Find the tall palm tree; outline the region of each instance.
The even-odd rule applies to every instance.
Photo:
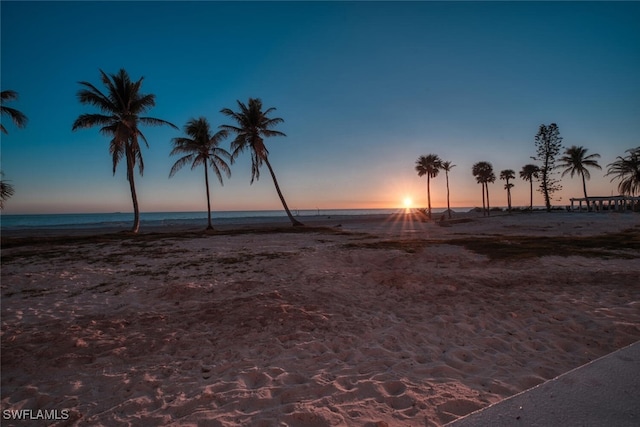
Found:
[[[533,180],[538,179],[539,175],[540,169],[537,165],[532,164],[524,165],[519,173],[520,178],[526,181],[530,181],[530,211],[532,211],[533,201]]]
[[[432,217],[432,212],[430,196],[430,179],[436,177],[442,167],[442,161],[437,155],[433,154],[427,154],[429,155],[419,157],[416,162],[415,169],[420,177],[427,175],[427,188],[428,210],[428,218],[431,219]]]
[[[616,179],[620,180],[618,187],[618,191],[624,195],[634,196],[636,193],[640,194],[640,146],[626,151],[629,155],[625,157],[618,156],[616,161],[608,165],[608,170],[605,176],[614,175],[611,181]]]
[[[486,215],[490,216],[490,207],[489,198],[488,183],[494,183],[496,178],[491,163],[482,161],[477,163],[472,166],[472,174],[476,177],[476,181],[482,185],[483,197],[483,209]],[[486,193],[486,209],[485,206],[485,191]]]
[[[18,93],[11,90],[8,90],[0,92],[0,109],[1,115],[8,115],[16,126],[19,128],[24,128],[28,120],[26,116],[21,112],[13,108],[8,107],[3,104],[7,101],[16,100],[18,97]],[[0,123],[0,129],[3,133],[8,134],[6,128]]]
[[[574,145],[566,149],[564,156],[560,159],[561,163],[557,166],[560,168],[565,168],[561,176],[564,177],[568,172],[572,178],[577,172],[582,176],[583,190],[587,206],[587,210],[589,210],[589,200],[587,195],[586,180],[590,179],[590,173],[588,167],[599,169],[602,169],[596,159],[600,157],[600,155],[595,153],[594,154],[586,155],[587,149],[581,146],[579,147]]]
[[[511,170],[512,169],[508,169],[506,170],[502,170],[500,174],[500,179],[506,181],[505,187],[504,187],[507,191],[508,211],[511,212],[512,206],[511,193],[510,191],[514,186],[515,185],[509,182],[510,179],[515,179],[515,171]]]
[[[231,174],[229,166],[224,159],[230,159],[230,153],[217,145],[228,135],[227,131],[221,130],[212,136],[209,124],[206,118],[201,117],[198,119],[192,119],[188,121],[184,128],[184,132],[190,137],[179,137],[171,139],[174,145],[171,155],[186,154],[176,161],[171,169],[169,177],[171,177],[186,164],[191,163],[191,170],[195,169],[199,164],[204,166],[206,192],[208,215],[208,230],[213,229],[211,215],[211,209],[208,170],[208,166],[210,166],[218,178],[221,185],[223,185],[222,173],[225,173],[228,178]]]
[[[28,120],[26,116],[18,110],[3,105],[6,101],[15,100],[18,98],[18,92],[7,90],[0,92],[0,116],[7,115],[11,118],[14,124],[19,128],[24,128]],[[4,180],[0,179],[0,209],[4,209],[4,202],[14,194],[14,190],[13,186]],[[0,131],[8,135],[8,132],[4,126],[0,123]],[[0,176],[4,175],[1,171]]]
[[[299,226],[304,225],[295,219],[289,209],[280,188],[274,172],[268,158],[268,151],[263,138],[275,136],[287,136],[283,133],[272,128],[278,124],[285,121],[281,118],[271,118],[267,116],[276,109],[272,107],[262,111],[262,100],[255,98],[250,98],[247,104],[237,101],[239,111],[236,112],[228,108],[223,108],[221,112],[235,121],[236,125],[220,125],[222,129],[233,133],[237,136],[231,143],[231,163],[246,149],[250,149],[252,161],[252,168],[251,183],[260,176],[260,166],[265,163],[270,173],[280,200],[293,226]]]
[[[101,80],[107,91],[103,93],[91,83],[84,81],[78,83],[83,87],[77,93],[79,102],[97,107],[103,114],[94,113],[80,115],[75,121],[72,127],[73,131],[100,125],[100,132],[111,137],[110,146],[110,152],[112,156],[114,176],[119,161],[125,156],[127,168],[127,178],[130,188],[134,210],[134,223],[131,231],[136,234],[139,230],[140,220],[139,209],[134,179],[134,167],[138,163],[139,172],[142,176],[144,166],[139,143],[139,138],[148,146],[148,142],[138,126],[142,125],[168,125],[178,130],[175,125],[161,119],[139,116],[155,105],[155,95],[141,93],[142,77],[134,83],[125,70],[121,68],[118,73],[108,75],[100,69]]]
[[[448,174],[455,165],[453,165],[451,161],[443,161],[441,165],[442,170],[446,171],[445,172],[446,179],[447,197],[447,206],[448,218],[451,219],[450,198],[449,183]]]

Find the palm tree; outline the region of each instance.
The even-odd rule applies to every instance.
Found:
[[[18,97],[18,92],[7,90],[0,92],[0,109],[1,115],[8,115],[16,126],[19,128],[24,128],[28,120],[26,116],[21,112],[13,108],[8,107],[3,104],[7,101],[16,100]],[[0,123],[0,129],[3,133],[8,134],[6,128]]]
[[[15,109],[2,105],[5,101],[14,100],[18,98],[17,92],[9,90],[0,92],[0,116],[7,115],[11,118],[14,124],[19,128],[24,128],[28,120],[26,116],[21,112]],[[12,185],[5,181],[0,179],[0,209],[4,209],[4,202],[14,194],[14,189]],[[0,131],[8,135],[8,133],[5,127],[0,122]],[[1,171],[0,176],[4,175]]]
[[[500,174],[500,179],[506,181],[505,187],[504,187],[507,191],[508,211],[511,212],[512,207],[511,198],[511,194],[510,190],[514,187],[514,184],[510,183],[509,180],[511,179],[515,179],[515,171],[511,170],[512,169],[508,169],[506,170],[502,170]]]
[[[432,217],[432,213],[430,195],[430,179],[436,177],[442,167],[442,161],[437,155],[433,154],[427,154],[429,155],[419,157],[416,162],[415,169],[420,177],[427,175],[427,188],[428,210],[428,218],[431,219]]]
[[[178,130],[175,125],[161,119],[139,116],[155,105],[155,95],[140,93],[143,77],[133,83],[125,69],[120,69],[118,73],[108,75],[100,70],[102,82],[106,88],[106,93],[102,92],[91,83],[83,81],[78,83],[83,87],[77,94],[80,103],[92,105],[98,108],[103,114],[82,114],[74,122],[72,130],[100,126],[100,132],[111,137],[110,146],[110,152],[112,156],[114,176],[119,161],[125,156],[127,168],[127,177],[130,187],[134,211],[134,221],[132,232],[136,234],[139,230],[140,220],[139,209],[134,179],[134,167],[138,163],[139,172],[142,176],[144,166],[139,143],[140,138],[148,148],[148,143],[142,132],[138,129],[139,124],[148,125],[168,125]]]
[[[640,193],[640,146],[626,151],[629,155],[625,157],[618,156],[616,161],[608,165],[608,170],[605,176],[614,175],[611,181],[615,179],[620,180],[618,187],[618,191],[624,195],[634,196],[636,193]]]
[[[560,159],[561,163],[557,166],[565,169],[560,176],[564,177],[568,172],[572,178],[576,172],[582,176],[583,190],[587,206],[587,210],[589,210],[589,201],[586,188],[586,180],[590,179],[590,173],[587,167],[602,169],[596,159],[600,157],[600,154],[595,154],[586,155],[587,149],[581,146],[579,147],[574,145],[566,149],[564,156]]]
[[[494,183],[496,178],[491,163],[482,161],[477,163],[472,166],[472,174],[476,177],[476,181],[482,185],[483,197],[483,209],[490,217],[490,209],[489,198],[488,183]],[[485,208],[485,191],[486,193],[486,211]]]
[[[450,199],[449,184],[448,174],[455,165],[453,165],[451,161],[443,161],[441,165],[442,170],[446,171],[445,172],[446,179],[447,197],[447,206],[448,218],[451,219]]]
[[[271,118],[267,116],[276,108],[271,107],[262,112],[262,100],[251,97],[246,105],[238,100],[239,111],[235,112],[227,107],[220,111],[235,121],[238,126],[228,125],[220,125],[222,129],[233,133],[237,136],[231,143],[231,163],[246,149],[250,149],[252,160],[252,168],[251,183],[260,176],[260,168],[263,162],[266,164],[274,183],[276,190],[286,212],[293,226],[299,226],[304,225],[293,217],[287,205],[279,186],[273,169],[268,159],[268,151],[263,138],[275,136],[287,136],[282,132],[271,129],[278,124],[285,121],[281,118]]]
[[[184,128],[184,132],[192,138],[182,137],[173,138],[172,141],[174,145],[171,155],[182,154],[186,154],[176,161],[171,170],[169,177],[171,177],[186,164],[191,163],[191,170],[195,169],[199,164],[204,166],[208,216],[208,230],[213,229],[211,217],[211,210],[208,171],[209,164],[223,186],[222,171],[230,178],[231,172],[229,166],[224,159],[230,159],[230,153],[222,148],[218,147],[219,143],[227,136],[227,131],[223,130],[219,131],[213,136],[211,134],[210,126],[206,118],[202,117],[198,119],[192,119],[188,121]]]
[[[540,169],[537,165],[532,164],[524,165],[519,173],[520,178],[526,181],[530,181],[530,209],[532,212],[533,192],[533,180],[538,179],[539,175]]]

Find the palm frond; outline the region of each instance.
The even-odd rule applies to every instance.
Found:
[[[15,191],[13,185],[9,184],[8,182],[4,180],[0,180],[0,209],[4,209],[4,202],[14,195]]]
[[[72,130],[74,131],[78,129],[87,128],[95,126],[103,126],[108,125],[114,122],[117,118],[110,116],[103,115],[99,114],[82,114],[75,120],[72,126]]]
[[[620,180],[618,186],[618,190],[621,194],[634,195],[640,192],[640,147],[627,150],[625,151],[630,154],[624,157],[618,156],[616,161],[608,165],[608,170],[605,176],[613,175],[611,182],[615,180]]]
[[[24,128],[26,125],[28,120],[27,116],[18,110],[4,105],[3,106],[4,102],[18,99],[18,93],[14,91],[10,90],[5,90],[0,93],[0,109],[1,115],[8,115],[11,119],[15,126],[19,128]],[[5,127],[0,124],[0,129],[3,133],[7,134],[8,133]]]
[[[144,163],[141,151],[138,149],[134,151],[135,158],[134,156],[135,161],[138,165],[139,173],[142,177],[144,170]]]
[[[89,82],[79,82],[79,84],[86,87],[86,89],[80,89],[76,95],[80,103],[92,105],[100,109],[101,111],[106,112],[113,113],[117,111],[117,106],[113,104],[110,98],[104,94],[97,88]]]
[[[24,128],[26,125],[28,120],[26,115],[16,109],[4,106],[1,106],[1,113],[4,114],[9,115],[12,121],[16,127],[20,128]]]
[[[109,150],[112,157],[113,167],[112,172],[115,176],[116,169],[119,162],[125,155],[125,146],[120,141],[120,140],[115,137],[111,140]]]
[[[167,125],[175,129],[179,129],[177,126],[172,123],[162,119],[147,117],[140,117],[138,119],[141,124],[152,126],[156,126]]]
[[[564,169],[562,172],[561,176],[568,174],[573,178],[576,173],[581,174],[585,179],[590,179],[590,173],[587,167],[602,169],[595,159],[600,157],[600,154],[594,153],[586,156],[587,149],[581,146],[577,146],[573,145],[565,150],[565,155],[560,159],[561,163],[557,166]]]
[[[432,154],[427,154],[419,157],[416,162],[415,169],[420,177],[427,175],[431,178],[435,178],[439,172],[442,167],[442,162],[438,155]]]
[[[18,98],[18,94],[16,91],[10,90],[0,91],[0,100],[2,101],[6,101],[15,100]]]
[[[537,165],[529,164],[525,165],[525,167],[524,165],[519,173],[520,178],[526,181],[530,181],[535,178],[536,179],[538,178],[539,168]]]
[[[174,176],[179,170],[187,164],[193,161],[193,156],[194,158],[195,154],[189,154],[185,156],[184,156],[176,161],[172,167],[169,176],[170,178]]]

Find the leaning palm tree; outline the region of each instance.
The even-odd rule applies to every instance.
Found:
[[[566,149],[564,156],[560,159],[561,163],[557,166],[560,168],[565,168],[561,176],[564,177],[568,172],[573,179],[574,174],[579,173],[582,177],[583,189],[587,207],[589,211],[589,200],[587,195],[586,180],[590,179],[590,173],[588,167],[599,169],[602,169],[596,159],[600,157],[600,155],[595,153],[594,154],[586,155],[587,149],[581,146],[579,147],[574,145]]]
[[[230,153],[217,145],[227,136],[227,131],[221,130],[212,136],[209,123],[206,118],[201,117],[198,119],[192,119],[184,126],[184,132],[191,138],[185,137],[179,137],[171,139],[174,145],[171,155],[186,154],[176,161],[171,169],[169,177],[171,177],[186,164],[191,164],[191,170],[195,169],[199,165],[204,165],[204,171],[207,202],[208,222],[207,230],[213,229],[211,215],[210,191],[209,188],[208,167],[210,166],[218,178],[221,185],[223,185],[222,173],[226,174],[227,178],[231,176],[231,171],[225,159],[230,159]]]
[[[447,196],[447,206],[448,218],[451,219],[450,198],[449,183],[448,174],[455,165],[453,165],[451,161],[443,161],[441,165],[441,169],[445,171],[446,180]]]
[[[618,187],[618,191],[624,195],[634,196],[636,193],[640,194],[640,146],[626,151],[629,155],[625,157],[618,156],[616,161],[608,165],[608,170],[605,176],[614,175],[611,181],[616,179],[620,180]]]
[[[428,218],[431,219],[432,217],[432,212],[430,196],[430,179],[436,177],[442,167],[442,161],[437,155],[433,154],[427,154],[429,155],[419,157],[416,162],[415,169],[420,177],[427,175],[427,188],[428,210]]]
[[[161,119],[139,116],[155,105],[155,95],[140,93],[143,77],[134,83],[125,70],[121,69],[118,73],[108,75],[101,70],[101,80],[106,89],[105,94],[92,84],[86,81],[78,82],[83,88],[76,93],[81,104],[88,104],[96,107],[104,114],[82,114],[74,122],[71,130],[100,126],[100,132],[111,137],[110,146],[110,152],[112,156],[114,176],[119,161],[125,156],[127,168],[127,177],[130,187],[134,211],[134,223],[131,232],[138,233],[140,223],[140,215],[134,179],[134,167],[138,163],[139,172],[142,176],[144,166],[139,143],[139,138],[148,146],[148,142],[138,126],[142,125],[168,125],[178,130],[175,125]]]
[[[511,212],[512,206],[511,194],[511,190],[515,185],[509,182],[510,179],[515,179],[515,171],[509,169],[506,170],[502,170],[500,174],[500,179],[507,181],[504,187],[507,191],[508,212]]]
[[[537,165],[532,164],[524,165],[519,173],[520,178],[526,181],[530,181],[530,211],[532,211],[533,201],[533,183],[534,179],[538,179],[539,175],[540,169]]]
[[[495,182],[495,175],[491,163],[482,161],[477,163],[472,166],[472,174],[476,177],[476,181],[482,185],[483,197],[483,211],[485,214],[490,216],[490,207],[489,198],[488,183],[492,183]],[[486,193],[486,209],[485,206],[485,191]]]
[[[19,128],[24,128],[28,120],[26,116],[21,112],[13,108],[8,107],[3,104],[7,101],[16,100],[18,97],[18,92],[7,90],[0,92],[0,109],[1,115],[8,115],[16,126]],[[0,131],[6,134],[8,133],[5,127],[0,123]]]
[[[252,165],[251,183],[260,178],[260,166],[265,163],[272,177],[276,190],[287,215],[293,226],[299,226],[304,225],[293,217],[287,205],[278,183],[274,172],[268,158],[268,151],[263,138],[275,136],[286,136],[283,132],[272,129],[276,125],[285,121],[281,118],[271,118],[267,116],[275,110],[274,106],[262,111],[262,100],[250,97],[247,104],[237,101],[239,111],[236,112],[228,108],[223,108],[221,112],[235,121],[237,125],[220,125],[222,129],[233,133],[237,136],[231,143],[231,163],[246,149],[251,151]]]

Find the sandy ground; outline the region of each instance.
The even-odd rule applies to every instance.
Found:
[[[307,225],[325,228],[229,229],[210,234],[185,230],[132,236],[121,234],[89,237],[86,230],[75,238],[21,239],[3,237],[1,300],[2,425],[39,425],[32,422],[6,420],[5,410],[68,410],[69,418],[53,425],[334,426],[437,426],[531,387],[640,339],[640,214],[558,212],[465,218],[448,223],[423,222],[417,214],[362,218],[317,218]]]

